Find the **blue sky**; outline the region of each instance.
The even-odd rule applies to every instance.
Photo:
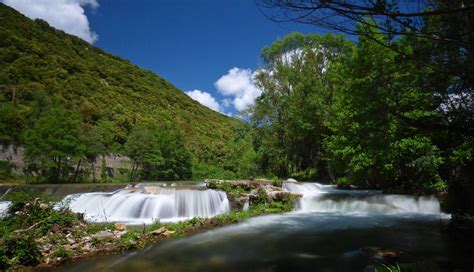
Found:
[[[268,45],[291,32],[297,31],[305,33],[325,33],[326,31],[310,26],[292,23],[280,24],[272,22],[261,14],[253,0],[117,0],[0,0],[32,18],[42,18],[54,26],[82,38],[107,51],[127,59],[139,66],[153,71],[166,79],[195,99],[220,112],[233,114],[251,104],[260,91],[252,83],[252,72],[262,66],[260,52],[263,46]]]

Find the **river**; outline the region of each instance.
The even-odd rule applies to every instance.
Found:
[[[225,227],[189,237],[166,241],[137,252],[82,261],[60,267],[60,271],[257,271],[374,271],[375,266],[383,262],[404,263],[416,263],[417,267],[416,271],[453,271],[457,269],[470,271],[474,265],[473,253],[466,251],[462,242],[455,241],[440,230],[449,221],[449,215],[442,213],[437,199],[433,197],[420,197],[393,195],[384,195],[376,191],[348,191],[338,190],[331,186],[314,183],[284,183],[285,189],[302,193],[303,197],[297,204],[297,208],[294,212],[253,218],[238,224]],[[134,195],[133,203],[141,203],[138,195]],[[136,211],[126,215],[127,222]],[[143,213],[139,213],[136,217],[143,219]],[[173,209],[178,206],[169,205],[167,209]],[[202,203],[194,198],[192,203]],[[136,208],[146,206],[137,204]],[[226,211],[221,209],[217,213]]]

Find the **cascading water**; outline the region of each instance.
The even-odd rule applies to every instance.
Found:
[[[6,201],[0,201],[0,218],[6,215],[6,213],[11,203],[12,202]]]
[[[164,222],[171,222],[178,221],[195,217],[212,217],[226,212],[230,210],[229,202],[225,193],[221,191],[211,190],[177,189],[171,188],[153,187],[151,191],[148,186],[148,191],[141,188],[135,188],[119,190],[111,193],[104,193],[100,192],[70,195],[65,198],[62,203],[68,206],[72,211],[83,213],[86,220],[92,222],[120,222],[132,224],[149,224],[157,220]]]
[[[0,197],[0,218],[5,216],[7,212],[9,207],[10,207],[11,203],[10,201],[3,201],[4,197],[11,191],[11,188],[8,188],[6,192]]]
[[[332,185],[324,185],[316,183],[287,183],[282,186],[287,190],[300,193],[303,195],[298,204],[299,210],[305,212],[323,212],[342,213],[346,214],[351,213],[382,214],[404,214],[409,213],[432,214],[441,214],[439,202],[435,197],[419,197],[400,195],[384,195],[376,191],[338,190]]]

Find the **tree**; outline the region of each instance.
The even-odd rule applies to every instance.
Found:
[[[347,0],[271,0],[258,0],[257,4],[268,18],[280,22],[292,21],[319,26],[327,29],[334,30],[353,35],[361,35],[375,39],[374,34],[393,37],[403,35],[419,37],[439,42],[463,44],[467,45],[467,36],[472,35],[469,25],[464,25],[461,35],[449,37],[444,36],[441,29],[426,31],[426,22],[434,18],[459,18],[468,24],[472,23],[472,13],[474,9],[474,3],[469,0],[437,0],[433,1],[417,0],[411,1],[361,0],[357,1]],[[372,32],[373,27],[378,32]]]
[[[81,128],[81,117],[76,113],[67,111],[63,108],[56,106],[41,115],[32,128],[28,129],[25,134],[25,141],[26,157],[28,164],[32,165],[38,169],[40,175],[46,177],[47,180],[53,182],[66,181],[73,170],[69,163],[76,158],[80,160],[86,148],[83,142],[83,136]]]
[[[235,173],[238,178],[248,178],[255,177],[259,171],[257,163],[257,154],[254,147],[254,137],[252,128],[245,124],[236,126],[234,130],[234,138],[228,141],[224,147],[225,158],[224,159],[224,169]]]
[[[433,130],[419,128],[413,124],[424,123],[429,126],[429,121],[439,116],[436,103],[429,89],[423,88],[428,68],[411,63],[397,61],[400,56],[391,50],[381,47],[370,39],[361,38],[355,51],[342,62],[335,74],[340,77],[340,83],[333,107],[333,114],[330,118],[329,126],[333,134],[325,142],[339,176],[347,178],[351,182],[364,187],[416,193],[429,192],[443,185],[438,169],[443,162],[439,149],[433,142]],[[397,44],[398,49],[408,53],[414,49],[402,38]],[[379,37],[379,42],[385,42]]]
[[[191,159],[190,155],[186,149],[182,138],[178,133],[160,129],[152,124],[146,124],[135,127],[130,134],[127,141],[124,146],[126,155],[130,157],[133,163],[130,181],[141,179],[156,180],[171,180],[188,179],[192,177],[191,166]]]
[[[356,1],[342,0],[317,1],[269,0],[258,0],[258,4],[270,19],[277,21],[294,21],[317,26],[369,39],[381,47],[390,49],[400,56],[397,60],[401,62],[412,62],[418,65],[430,68],[429,78],[435,79],[430,87],[434,95],[439,96],[439,104],[455,104],[450,108],[462,106],[460,110],[450,111],[443,125],[445,130],[453,130],[464,137],[474,137],[474,30],[474,0],[468,0],[401,1],[367,0]],[[430,54],[427,58],[425,54],[414,54],[399,49],[397,41],[402,37],[409,37],[422,47],[428,45],[423,49]]]
[[[307,34],[293,33],[262,50],[262,57],[265,61],[266,67],[257,73],[255,80],[262,93],[251,110],[251,120],[256,130],[260,163],[264,172],[271,172],[276,175],[285,176],[311,168],[326,174],[326,165],[323,160],[322,143],[328,132],[325,121],[328,117],[334,93],[330,70],[339,57],[351,50],[352,44],[341,36],[327,35],[323,36]]]

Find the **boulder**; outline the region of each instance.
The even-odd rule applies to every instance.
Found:
[[[302,194],[294,192],[284,191],[273,191],[267,193],[267,199],[269,199],[273,201],[281,201],[287,199],[293,199],[295,200],[303,196],[302,195]]]
[[[158,236],[166,232],[168,230],[164,227],[161,227],[151,232],[152,235]]]
[[[116,230],[119,231],[123,231],[127,229],[125,228],[127,228],[125,224],[121,223],[115,223],[114,225]]]
[[[91,237],[99,240],[113,239],[117,235],[111,231],[100,231],[92,235],[91,236]]]
[[[153,186],[146,186],[144,187],[143,188],[143,192],[149,194],[159,194],[161,189],[159,188],[161,187]]]
[[[176,231],[172,231],[168,230],[166,231],[162,234],[162,235],[166,237],[173,235]]]

